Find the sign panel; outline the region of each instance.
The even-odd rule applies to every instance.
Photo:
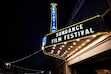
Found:
[[[67,41],[76,39],[88,36],[99,32],[105,32],[106,30],[106,26],[105,28],[104,22],[101,16],[100,15],[96,15],[98,16],[95,16],[80,22],[72,25],[68,27],[55,31],[57,32],[47,34],[46,36],[47,40],[45,41],[45,45],[43,46],[48,46],[56,44],[63,42],[66,42]]]
[[[55,3],[51,3],[51,7],[52,5],[51,10],[51,32],[55,32],[57,29],[57,7],[56,9],[57,4]]]

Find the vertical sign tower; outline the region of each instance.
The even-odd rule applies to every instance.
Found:
[[[50,32],[55,32],[57,29],[57,7],[56,9],[57,4],[56,3],[52,3],[50,4],[51,6],[51,21],[50,28]],[[47,41],[47,37],[45,36],[43,39],[43,46],[45,46]]]
[[[52,3],[50,4],[51,6],[51,23],[50,32],[55,32],[57,29],[57,7],[56,9],[57,4],[56,3]]]

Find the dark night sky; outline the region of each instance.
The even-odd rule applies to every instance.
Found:
[[[2,59],[5,61],[11,61],[19,59],[24,57],[38,50],[40,50],[41,46],[41,43],[42,39],[45,35],[45,34],[49,33],[50,29],[50,4],[51,2],[55,2],[58,3],[58,7],[57,5],[58,11],[58,27],[59,29],[64,27],[67,26],[67,23],[70,16],[74,7],[75,1],[76,0],[60,0],[56,1],[46,0],[14,0],[12,1],[11,0],[4,2],[4,3],[2,7],[4,9],[1,11],[2,13],[3,18],[2,16],[3,23],[1,23],[2,25],[1,38],[2,36],[1,40],[0,55],[0,59]],[[42,52],[38,54],[33,56],[32,57],[21,62],[16,65],[25,66],[21,63],[28,65],[24,67],[26,67],[37,66],[41,64],[43,65],[43,63],[46,64],[46,60],[47,58]],[[35,67],[31,67],[33,68],[35,68]],[[27,64],[26,63],[27,61]]]

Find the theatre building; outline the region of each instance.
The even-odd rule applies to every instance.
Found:
[[[76,4],[70,17],[68,23],[69,26],[61,29],[56,30],[56,25],[52,25],[53,28],[51,29],[54,31],[46,35],[43,40],[43,47],[42,47],[44,54],[54,57],[61,60],[56,61],[58,62],[56,66],[57,68],[56,73],[52,72],[52,74],[111,74],[111,0],[77,0]],[[55,22],[56,17],[55,19],[51,22]],[[51,14],[54,16],[57,14]]]

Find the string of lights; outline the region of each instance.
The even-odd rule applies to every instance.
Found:
[[[29,71],[34,72],[44,73],[44,71],[40,70],[31,69],[27,68],[14,65],[12,65],[12,67],[19,68],[20,69]]]
[[[7,63],[11,63],[10,64],[19,62],[29,58],[34,55],[42,51],[43,50],[39,50],[27,56],[17,60],[9,62]]]
[[[29,58],[34,55],[42,51],[43,50],[39,50],[27,56],[17,60],[10,62],[6,63],[4,60],[0,59],[1,62],[5,63],[5,67],[8,69],[10,69],[12,67],[18,68],[24,70],[35,72],[44,73],[44,71],[32,69],[27,68],[14,65],[12,65],[12,63],[16,63],[24,60]]]

